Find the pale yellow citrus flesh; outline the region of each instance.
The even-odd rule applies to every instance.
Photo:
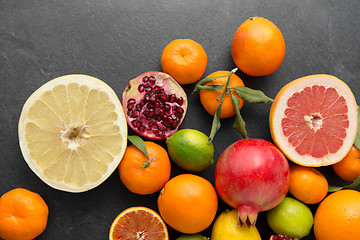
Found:
[[[43,85],[31,95],[24,105],[19,122],[19,136],[20,146],[25,160],[33,171],[45,182],[53,188],[71,192],[82,192],[94,188],[104,181],[114,170],[119,163],[125,151],[127,138],[127,126],[122,107],[117,96],[109,86],[100,80],[86,75],[68,75],[53,80]]]

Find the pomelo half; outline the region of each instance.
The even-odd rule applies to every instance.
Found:
[[[56,189],[71,192],[84,192],[97,186],[107,179],[116,168],[121,160],[127,145],[127,125],[122,106],[115,92],[105,82],[93,77],[80,74],[76,75],[68,75],[57,78],[48,82],[35,91],[27,100],[23,107],[19,121],[18,130],[20,147],[25,160],[33,172],[48,185]]]
[[[313,167],[330,165],[339,162],[349,151],[354,141],[357,131],[357,125],[358,117],[356,100],[350,88],[342,81],[334,76],[323,74],[313,75],[300,78],[289,83],[282,88],[275,98],[270,110],[269,122],[271,135],[274,142],[290,160],[300,165]]]

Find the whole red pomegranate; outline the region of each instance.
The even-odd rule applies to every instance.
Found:
[[[239,223],[241,224],[254,225],[257,218],[258,212],[268,210],[275,207],[283,200],[289,189],[290,172],[288,162],[283,153],[274,145],[266,140],[258,139],[242,139],[227,147],[221,155],[217,162],[215,173],[215,184],[217,192],[223,201],[232,207],[238,209]]]
[[[128,124],[135,132],[144,137],[156,140],[164,139],[175,133],[182,122],[185,116],[187,108],[187,98],[186,94],[180,85],[167,73],[153,71],[155,72],[147,72],[129,81],[123,94],[123,106]]]

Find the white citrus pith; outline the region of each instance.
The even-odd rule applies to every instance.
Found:
[[[50,81],[42,86],[33,93],[24,104],[20,117],[18,129],[20,147],[25,160],[34,173],[47,184],[56,189],[71,192],[82,192],[96,187],[108,178],[118,165],[124,153],[127,143],[127,125],[121,104],[116,94],[106,83],[93,77],[78,74],[63,76]]]
[[[357,105],[353,94],[348,86],[342,81],[335,77],[330,75],[321,74],[304,77],[293,81],[284,86],[279,92],[274,100],[270,112],[270,129],[273,140],[289,159],[296,163],[306,166],[324,166],[333,164],[340,161],[349,151],[354,141],[357,131],[357,124],[358,120]]]

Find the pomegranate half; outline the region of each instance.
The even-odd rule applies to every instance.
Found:
[[[186,94],[180,85],[167,73],[153,71],[155,72],[147,72],[129,81],[123,94],[123,100],[122,102],[128,124],[135,132],[144,137],[155,140],[159,140],[167,138],[175,133],[185,117],[188,102]]]
[[[290,173],[289,164],[283,153],[274,145],[266,140],[258,139],[242,139],[234,143],[225,149],[218,160],[215,171],[215,184],[217,192],[223,201],[232,207],[238,209],[239,224],[255,225],[257,216],[260,211],[265,211],[275,207],[283,200],[289,189]]]

